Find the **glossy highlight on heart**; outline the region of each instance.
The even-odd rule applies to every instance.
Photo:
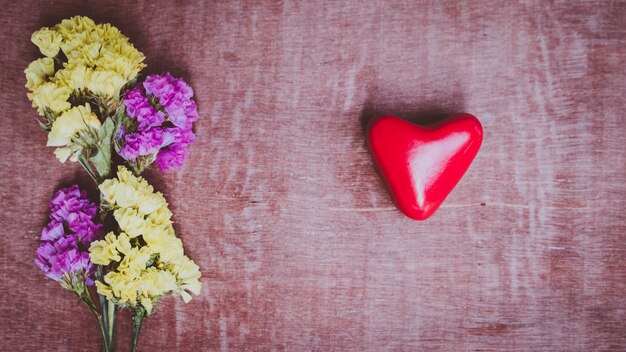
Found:
[[[468,169],[479,149],[482,141],[482,126],[476,117],[465,112],[449,119],[427,126],[420,126],[391,115],[377,117],[371,120],[367,129],[367,141],[378,169],[390,189],[392,197],[399,210],[412,219],[424,220],[430,217],[440,206]]]

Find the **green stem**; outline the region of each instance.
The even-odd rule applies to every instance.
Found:
[[[115,349],[115,329],[114,331],[115,323],[116,307],[114,303],[110,301],[107,301],[108,309],[107,315],[108,327],[109,349],[110,352],[113,352]]]
[[[106,334],[103,323],[101,318],[96,319],[98,320],[99,327],[102,338],[102,351],[105,352],[111,352],[110,348],[109,350],[109,345],[108,343]]]
[[[145,318],[145,312],[143,309],[139,308],[134,312],[133,319],[133,329],[132,348],[132,352],[136,352],[137,351],[138,343],[138,339],[141,327],[143,322]]]
[[[84,291],[85,293],[84,298],[84,302],[90,309],[99,318],[101,317],[101,313],[98,309],[93,300],[91,293],[87,287],[85,287]]]
[[[97,176],[95,174],[89,165],[87,160],[81,155],[78,160],[83,167],[96,184],[97,186],[100,183]]]
[[[89,290],[85,288],[85,295],[80,300],[87,306],[97,319],[102,339],[102,352],[110,352],[108,338],[105,327],[103,321],[103,316],[99,311],[92,298]]]
[[[103,333],[103,337],[107,346],[107,352],[112,352],[114,349],[114,341],[110,333],[110,325],[109,318],[110,320],[109,305],[109,301],[102,295],[98,294],[98,298],[99,302],[102,312],[102,320],[103,328],[105,335]],[[96,279],[102,282],[103,276],[103,267],[100,265],[98,265],[96,271]]]

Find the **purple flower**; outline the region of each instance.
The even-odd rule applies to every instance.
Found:
[[[80,289],[77,285],[84,281],[88,285],[93,285],[94,265],[89,259],[88,247],[92,241],[101,237],[102,225],[94,222],[94,218],[97,212],[97,206],[88,199],[85,192],[80,190],[77,185],[58,190],[50,202],[50,222],[42,231],[40,245],[36,252],[35,264],[50,278],[61,283],[63,287],[75,291]]]
[[[169,72],[162,75],[152,75],[147,77],[141,86],[136,87],[126,93],[123,100],[131,125],[128,133],[123,132],[118,138],[121,142],[121,148],[118,153],[122,158],[133,163],[138,163],[137,157],[155,155],[155,161],[162,171],[173,168],[181,168],[188,153],[188,146],[196,140],[192,128],[193,122],[197,121],[199,117],[196,104],[193,99],[193,89],[181,79],[175,78]]]
[[[123,101],[126,108],[126,111],[129,117],[136,120],[140,131],[145,131],[153,127],[159,126],[165,121],[165,114],[161,111],[156,110],[150,103],[148,99],[139,88],[135,88],[127,93]]]
[[[63,224],[63,222],[55,220],[52,220],[43,230],[41,236],[41,241],[54,241],[56,240],[65,234]]]
[[[177,143],[169,146],[161,151],[157,156],[155,162],[159,167],[162,172],[170,169],[183,167],[182,166],[187,155],[188,153],[187,144]]]
[[[185,129],[174,127],[176,128],[171,128],[164,130],[163,141],[163,148],[172,144],[180,144],[189,145],[195,141],[195,136],[191,129]]]
[[[127,134],[124,138],[125,143],[119,153],[125,160],[134,161],[140,156],[145,156],[158,153],[158,152],[163,144],[164,134],[163,130],[160,128],[155,128],[142,132],[138,132]]]
[[[57,221],[64,221],[72,213],[78,213],[76,212],[84,213],[90,217],[94,217],[97,212],[97,206],[86,198],[86,193],[80,190],[77,185],[72,186],[58,191],[50,202],[50,207],[51,211],[50,218]]]

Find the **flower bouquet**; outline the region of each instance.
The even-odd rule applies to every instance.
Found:
[[[139,333],[144,319],[154,314],[160,299],[171,294],[181,296],[186,303],[201,290],[199,267],[185,254],[182,241],[176,236],[166,198],[141,176],[142,172],[154,164],[162,171],[181,168],[195,138],[192,127],[198,116],[192,88],[186,83],[168,73],[140,78],[145,58],[118,29],[108,24],[97,24],[88,17],[77,16],[65,20],[51,28],[43,28],[32,34],[32,40],[43,56],[30,64],[25,71],[29,98],[39,114],[38,123],[48,135],[47,145],[55,148],[54,153],[61,162],[78,162],[95,182],[101,198],[93,200],[77,185],[57,190],[50,202],[50,222],[43,228],[35,263],[46,275],[77,296],[96,317],[102,339],[102,351],[115,351],[116,309],[128,309],[133,313],[132,350],[136,352]]]

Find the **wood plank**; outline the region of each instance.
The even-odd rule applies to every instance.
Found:
[[[165,299],[145,325],[141,340],[141,351],[305,351],[449,351],[466,350],[551,351],[626,350],[626,147],[623,110],[626,91],[626,3],[622,1],[431,1],[347,2],[341,1],[227,2],[103,1],[7,2],[0,16],[0,40],[4,45],[0,91],[0,140],[1,252],[0,350],[92,351],[98,342],[96,325],[89,313],[39,271],[32,262],[50,196],[61,185],[77,180],[90,185],[77,164],[59,164],[34,121],[35,112],[25,97],[23,70],[38,54],[29,40],[32,31],[78,13],[118,26],[147,57],[148,73],[168,70],[187,79],[195,89],[201,115],[191,156],[181,171],[147,176],[167,197],[174,213],[175,227],[191,257],[203,268],[203,293],[186,306],[180,299]],[[363,138],[363,122],[376,113],[391,113],[423,123],[463,110],[478,115],[485,129],[484,143],[473,165],[439,211],[427,222],[412,221],[395,210],[374,168]],[[130,330],[126,315],[118,329],[119,351],[128,350]]]

